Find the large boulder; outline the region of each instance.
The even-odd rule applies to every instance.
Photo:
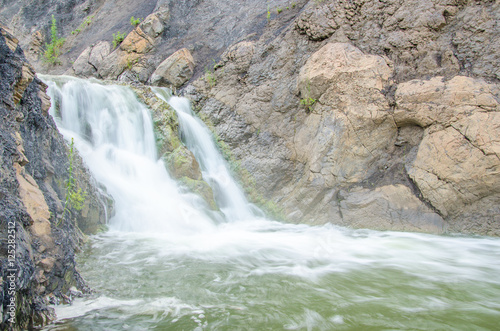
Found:
[[[421,192],[423,197],[443,216],[453,220],[450,224],[450,229],[456,231],[469,231],[499,235],[497,222],[500,208],[500,107],[495,97],[497,87],[484,81],[462,76],[458,76],[448,81],[439,76],[425,82],[418,80],[399,85],[396,94],[397,107],[394,114],[396,122],[401,126],[414,124],[427,128],[415,158],[407,165],[408,173]]]
[[[305,119],[304,125],[298,129],[294,142],[294,148],[297,158],[309,165],[311,180],[321,177],[329,186],[339,182],[359,182],[368,177],[374,168],[373,164],[385,158],[397,135],[397,128],[388,111],[390,107],[382,91],[392,72],[387,62],[380,56],[365,54],[351,44],[343,43],[328,43],[311,56],[300,70],[297,83],[302,102],[312,114]]]
[[[75,75],[82,77],[87,77],[96,76],[98,68],[100,68],[104,61],[104,60],[109,54],[111,50],[111,46],[109,42],[105,41],[99,41],[96,45],[92,45],[88,47],[81,53],[77,59],[73,64],[72,68]]]
[[[170,86],[179,87],[192,78],[194,70],[194,60],[188,49],[184,48],[179,50],[170,56],[161,63],[152,75],[150,79],[151,84],[157,86]]]
[[[82,77],[89,77],[93,75],[96,71],[96,70],[89,62],[89,57],[93,46],[89,46],[82,52],[74,62],[72,66],[73,73],[77,76]]]
[[[142,30],[141,26],[137,26],[135,29],[130,32],[120,44],[119,48],[124,51],[130,53],[135,52],[133,53],[144,54],[148,52],[153,48],[154,44],[154,39],[147,34]]]
[[[192,152],[191,152],[184,145],[180,146],[171,153],[168,154],[164,159],[170,174],[175,178],[180,179],[178,178],[187,177],[196,180],[200,180],[202,176],[199,165]]]
[[[168,14],[166,18],[164,13],[163,15],[161,11],[160,13],[154,13],[149,15],[145,18],[143,22],[141,22],[139,26],[144,33],[148,36],[152,38],[157,38],[163,33],[164,29],[164,22],[169,16]]]

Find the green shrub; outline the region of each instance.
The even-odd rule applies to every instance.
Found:
[[[74,142],[73,137],[69,146],[68,163],[69,161],[68,170],[68,179],[66,182],[66,195],[63,214],[61,220],[63,220],[67,212],[71,212],[70,209],[78,211],[82,209],[84,204],[87,193],[77,186],[76,180],[74,176],[74,156],[75,158]],[[60,221],[56,224],[59,225]]]
[[[140,18],[134,18],[134,17],[133,15],[130,19],[130,22],[132,26],[136,27],[140,23],[142,19]]]
[[[217,83],[216,78],[211,70],[207,67],[205,69],[205,78],[204,76],[205,81],[209,84],[210,88],[214,87],[216,84]]]
[[[113,48],[116,48],[125,38],[126,34],[119,31],[115,34],[114,32],[113,35]]]
[[[61,49],[64,43],[65,39],[57,37],[58,34],[56,22],[54,15],[52,15],[51,26],[51,42],[48,44],[46,44],[46,50],[44,54],[45,59],[48,63],[55,64],[61,64],[59,57],[61,53]]]
[[[305,106],[307,112],[312,112],[313,108],[312,107],[316,102],[317,100],[310,97],[308,97],[301,99],[300,102],[301,105]]]
[[[304,106],[305,106],[306,112],[308,113],[312,112],[313,108],[312,109],[313,105],[317,102],[317,100],[311,97],[311,92],[310,81],[307,81],[307,91],[305,97],[300,100],[300,104]]]

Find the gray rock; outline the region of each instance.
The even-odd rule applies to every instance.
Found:
[[[185,48],[179,50],[170,56],[161,63],[152,75],[150,79],[150,84],[157,86],[170,86],[179,87],[181,86],[192,77],[194,70],[194,60],[190,52]]]

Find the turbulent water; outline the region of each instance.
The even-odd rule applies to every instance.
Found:
[[[53,103],[51,111],[65,137],[75,139],[75,144],[97,179],[105,185],[116,201],[116,213],[109,222],[110,231],[93,238],[78,259],[80,272],[95,292],[91,297],[75,299],[72,305],[55,307],[59,320],[46,330],[403,330],[497,330],[500,320],[500,239],[435,236],[411,233],[352,230],[328,225],[315,227],[280,223],[260,217],[259,211],[250,205],[231,176],[208,131],[194,115],[185,100],[176,98],[169,101],[179,115],[184,141],[198,159],[205,180],[213,186],[222,214],[218,223],[197,195],[185,193],[170,177],[156,155],[151,120],[147,110],[127,88],[67,78],[45,77]]]

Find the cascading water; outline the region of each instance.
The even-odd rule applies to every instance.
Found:
[[[214,141],[210,132],[202,121],[194,115],[188,100],[184,98],[172,97],[168,100],[165,99],[165,94],[158,88],[154,88],[158,96],[168,103],[175,109],[179,119],[183,140],[187,147],[192,152],[199,163],[201,168],[203,177],[212,187],[215,193],[217,203],[221,210],[229,221],[248,220],[255,218],[254,212],[256,208],[251,206],[238,186],[232,177],[225,162]]]
[[[105,185],[116,201],[116,214],[110,221],[110,232],[94,237],[79,258],[80,272],[96,292],[93,297],[76,299],[71,306],[57,306],[56,311],[60,320],[46,330],[203,330],[263,330],[323,330],[396,329],[445,330],[496,329],[500,318],[500,240],[488,238],[450,237],[419,234],[344,229],[328,225],[316,227],[280,223],[257,217],[228,172],[220,167],[222,158],[210,144],[202,144],[212,139],[201,136],[204,130],[181,99],[170,100],[179,115],[185,141],[200,163],[205,178],[220,189],[218,200],[228,222],[213,223],[196,195],[182,193],[156,158],[150,118],[146,110],[126,87],[106,86],[76,79],[44,77],[49,85],[49,92],[60,108],[51,110],[66,139],[75,138],[75,144],[98,180]]]
[[[151,119],[146,107],[137,101],[133,92],[125,87],[95,84],[72,78],[56,78],[52,81],[48,80],[49,87],[48,95],[60,105],[58,109],[51,107],[51,114],[56,117],[59,128],[66,138],[74,138],[75,144],[97,180],[103,183],[115,200],[116,214],[110,224],[113,229],[124,231],[166,233],[190,233],[213,228],[212,222],[198,210],[201,202],[195,195],[181,194],[176,184],[169,176],[162,162],[157,161],[156,148]]]

